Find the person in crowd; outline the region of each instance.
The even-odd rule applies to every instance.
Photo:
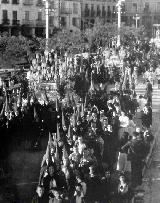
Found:
[[[45,203],[49,201],[48,197],[44,195],[44,187],[39,185],[38,187],[37,185],[36,194],[33,198],[32,201],[32,203]]]
[[[34,202],[48,202],[52,203],[73,202],[80,202],[93,203],[104,202],[108,203],[112,201],[117,194],[117,185],[113,183],[113,175],[115,178],[116,169],[126,173],[128,161],[131,163],[131,184],[134,188],[142,183],[142,173],[143,161],[149,150],[151,140],[147,133],[143,134],[142,130],[134,133],[136,126],[132,119],[136,111],[136,106],[133,110],[133,94],[136,94],[135,86],[138,81],[138,76],[139,72],[143,73],[140,62],[143,57],[143,51],[136,53],[139,48],[127,52],[123,58],[128,62],[121,68],[115,65],[105,65],[99,54],[96,58],[90,55],[88,59],[79,58],[74,65],[74,60],[65,57],[64,59],[62,50],[56,50],[52,53],[37,56],[33,61],[29,73],[27,74],[30,94],[27,98],[26,103],[22,98],[17,101],[14,97],[12,102],[10,95],[5,95],[5,91],[1,91],[5,100],[0,105],[1,109],[0,124],[1,125],[0,132],[6,133],[16,132],[18,126],[21,128],[26,136],[25,138],[32,148],[37,141],[41,142],[41,134],[49,136],[46,152],[43,158],[40,171],[38,188],[36,194],[33,198]],[[147,129],[152,125],[151,117],[152,113],[151,100],[152,90],[151,86],[147,82],[146,91],[146,99],[140,97],[139,104],[141,112],[147,107],[146,115],[142,118],[144,127]],[[52,96],[52,101],[48,96],[53,87],[48,87],[40,99],[37,98],[38,84],[45,82],[47,84],[51,81],[56,83],[58,96]],[[128,185],[123,176],[119,181],[118,192],[119,200],[123,202],[127,196],[127,192]],[[110,81],[117,82],[119,86],[115,90],[110,92],[98,87],[109,85]],[[72,85],[69,81],[76,77],[74,91],[72,91]],[[110,55],[120,52],[114,48]],[[64,77],[67,84],[63,89]],[[35,136],[27,136],[29,132],[32,135],[33,131]],[[80,79],[83,81],[83,85],[79,85]],[[107,176],[106,167],[110,174]],[[139,70],[134,70],[135,65]],[[89,88],[89,84],[92,84],[92,88]],[[16,127],[17,118],[19,123]],[[24,98],[24,93],[20,94]],[[10,104],[8,102],[9,98]]]
[[[118,190],[118,197],[117,199],[119,203],[128,203],[129,201],[129,187],[126,181],[126,179],[124,175],[120,175],[119,179]]]
[[[126,116],[125,111],[124,113],[122,110],[121,115],[119,118],[120,123],[119,136],[119,140],[123,134],[123,133],[128,131],[129,119],[127,115]]]

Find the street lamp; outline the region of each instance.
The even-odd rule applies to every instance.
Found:
[[[140,18],[137,13],[136,16],[133,17],[133,18],[136,22],[136,29],[138,26],[138,21]]]
[[[51,0],[43,0],[45,3],[45,13],[46,19],[45,17],[46,24],[45,22],[46,26],[46,52],[48,52],[48,48],[49,34],[49,15],[50,11],[56,11],[54,9],[50,8],[50,7],[49,3],[50,5],[49,1]]]
[[[45,2],[45,7],[46,21],[46,51],[48,51],[48,47],[49,33],[49,1],[48,0],[44,0]]]
[[[118,14],[118,30],[117,43],[117,47],[121,46],[120,45],[120,35],[121,21],[121,8],[122,2],[126,1],[124,0],[118,0],[118,2],[116,6],[117,6]]]

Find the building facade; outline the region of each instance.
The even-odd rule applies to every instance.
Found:
[[[147,30],[150,36],[155,33],[153,33],[153,29],[155,24],[160,24],[160,0],[127,0],[125,1],[126,19],[126,24],[131,26],[136,24],[136,17],[135,19],[136,13],[139,18],[137,20],[137,26],[144,25]]]
[[[71,30],[78,30],[87,28],[92,27],[97,19],[101,19],[105,22],[110,22],[112,23],[117,22],[117,10],[116,6],[117,2],[116,0],[49,0],[50,7],[49,10],[49,21],[50,33],[53,33],[54,29],[59,29],[63,28]],[[13,35],[17,35],[21,34],[25,36],[45,36],[45,11],[44,0],[0,0],[0,31],[2,32],[6,31]],[[152,28],[154,24],[160,24],[160,0],[126,0],[122,5],[121,15],[122,21],[127,25],[132,26],[137,24],[137,26],[144,25],[147,29],[150,35],[153,33]]]
[[[81,0],[81,7],[82,13],[81,24],[81,28],[84,29],[90,27],[92,27],[94,24],[96,19],[100,19],[104,21],[105,22],[112,22],[110,23],[116,22],[116,12],[117,14],[116,7],[116,1],[112,0]]]
[[[60,5],[60,20],[61,18],[60,24],[61,28],[69,29],[71,31],[75,30],[74,31],[82,29],[81,28],[81,5],[80,1],[70,0],[71,1],[67,0],[61,0]]]
[[[45,32],[45,12],[44,1],[42,0],[0,0],[0,31],[2,32],[6,31],[10,33],[12,35],[17,35],[21,34],[25,36],[43,36]],[[51,1],[49,12],[50,12],[49,25],[50,23],[50,32],[52,32],[54,28],[59,26],[59,0],[53,0],[55,1]]]

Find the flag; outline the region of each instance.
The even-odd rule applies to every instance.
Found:
[[[34,121],[39,122],[39,118],[35,105],[34,108]]]
[[[68,138],[71,138],[71,126],[69,124],[67,135]]]
[[[62,159],[64,160],[65,158],[65,160],[69,158],[68,155],[65,145],[63,147],[63,152]]]
[[[89,82],[88,69],[86,69],[85,76],[85,78],[86,82],[90,83]]]
[[[56,133],[57,137],[57,142],[60,141],[60,134],[59,129],[59,125],[57,123],[57,135]]]
[[[14,113],[15,112],[17,112],[18,106],[17,108],[17,104],[16,100],[13,104]]]
[[[1,111],[0,116],[4,116],[5,112],[5,107],[6,103],[4,101]]]
[[[22,105],[22,91],[21,88],[18,95],[17,104],[20,108]]]
[[[57,97],[56,99],[56,112],[60,111],[59,110],[59,101]]]
[[[74,108],[74,112],[72,116],[72,124],[75,128],[77,120],[75,119],[77,119],[76,110]]]
[[[6,94],[5,107],[5,113],[7,113],[8,115],[9,111],[9,105],[7,96]]]
[[[91,74],[91,83],[89,91],[92,93],[94,91],[95,91],[93,79],[93,71]]]
[[[81,117],[85,116],[84,115],[84,104],[82,102],[81,107]]]
[[[77,106],[76,117],[76,123],[78,119],[81,115],[81,105],[79,105]]]
[[[72,93],[72,106],[75,107],[76,107],[76,102]]]
[[[55,159],[57,164],[60,162],[60,158],[58,146],[58,142],[56,145],[55,155]]]
[[[67,104],[68,108],[70,106],[72,106],[72,104],[69,93],[67,93]]]
[[[48,143],[46,151],[45,156],[46,159],[44,160],[48,159],[48,165],[51,161],[50,148],[49,144]]]
[[[48,143],[50,147],[52,142],[52,137],[50,131],[49,133],[49,138]]]
[[[84,104],[84,110],[87,106],[88,102],[88,95],[86,93]]]
[[[62,129],[65,125],[66,126],[64,115],[63,110],[62,111]]]

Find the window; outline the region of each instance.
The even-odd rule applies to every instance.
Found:
[[[42,19],[42,12],[38,12],[38,20],[41,21]]]
[[[137,12],[137,3],[133,3],[133,12]]]
[[[29,20],[29,11],[25,11],[25,20]]]
[[[149,9],[149,3],[147,2],[145,2],[145,8],[148,9]]]
[[[72,18],[72,25],[75,26],[76,26],[76,18]]]
[[[61,26],[64,27],[66,26],[66,18],[65,17],[61,17]]]
[[[49,25],[52,26],[54,25],[54,16],[50,16],[49,19]]]
[[[85,9],[88,9],[88,4],[85,4]]]
[[[149,12],[149,3],[147,2],[145,2],[144,12],[147,13]]]
[[[106,15],[105,6],[103,4],[102,9],[102,17],[105,17]]]
[[[2,3],[9,3],[9,0],[2,0]]]
[[[88,7],[88,4],[85,4],[85,17],[89,17],[90,11]]]
[[[97,16],[100,16],[101,14],[100,6],[98,4],[97,6]]]
[[[91,4],[91,17],[94,17],[95,13],[94,8],[94,4]]]
[[[7,10],[3,10],[3,19],[8,19],[8,11]]]
[[[112,17],[111,16],[111,10],[110,6],[108,6],[107,15],[108,18]]]
[[[17,20],[17,11],[13,11],[13,20]]]
[[[73,14],[78,14],[78,4],[77,3],[73,3]]]
[[[157,2],[157,11],[160,12],[160,2]]]
[[[19,0],[12,0],[12,4],[19,4]]]

